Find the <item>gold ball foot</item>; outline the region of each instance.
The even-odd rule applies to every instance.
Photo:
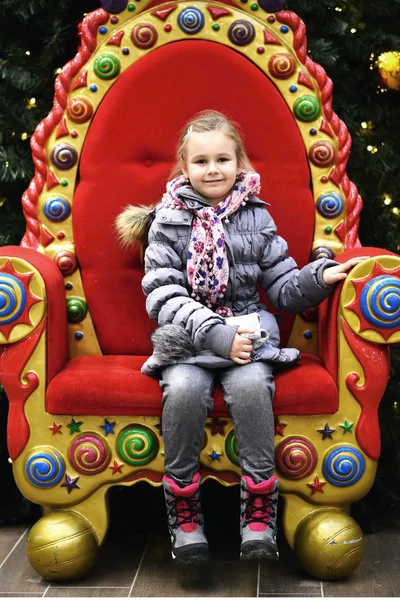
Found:
[[[76,579],[85,576],[95,562],[98,546],[95,534],[89,522],[76,513],[66,510],[59,510],[42,517],[32,528],[27,539],[27,549],[28,559],[33,568],[44,578],[55,581]]]
[[[305,518],[299,525],[295,534],[294,550],[297,556],[307,571],[313,576],[321,580],[336,580],[347,576],[356,568],[363,558],[364,550],[363,534],[357,523],[348,515],[340,510],[330,509],[322,509],[314,512]]]

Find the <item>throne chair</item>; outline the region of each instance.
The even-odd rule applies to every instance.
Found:
[[[332,83],[322,68],[308,57],[304,22],[292,11],[268,12],[268,0],[184,1],[102,0],[102,7],[87,15],[80,26],[81,44],[77,54],[56,78],[54,104],[50,114],[37,126],[31,141],[36,173],[22,199],[27,229],[19,247],[0,247],[0,378],[9,399],[8,447],[16,482],[24,497],[42,506],[43,517],[33,526],[28,539],[28,558],[38,573],[51,580],[82,577],[93,564],[108,529],[107,494],[111,485],[130,486],[142,480],[159,487],[163,474],[163,439],[160,432],[161,392],[157,381],[141,374],[140,368],[151,352],[150,335],[155,326],[147,316],[141,286],[143,263],[140,248],[121,249],[114,230],[115,218],[127,204],[156,204],[161,198],[172,167],[179,132],[187,120],[202,109],[217,109],[241,124],[251,162],[262,177],[261,198],[270,203],[269,210],[299,267],[320,256],[344,261],[353,256],[366,256],[320,307],[295,316],[278,313],[282,344],[300,348],[303,357],[296,367],[276,373],[275,421],[276,467],[283,504],[282,524],[287,540],[308,572],[320,579],[335,579],[349,575],[363,557],[363,533],[349,513],[351,503],[362,498],[373,485],[380,449],[378,406],[389,378],[389,345],[400,341],[400,258],[384,249],[361,248],[357,233],[362,200],[346,173],[351,141],[347,128],[332,110]],[[215,390],[215,408],[207,421],[201,458],[202,481],[212,478],[229,487],[238,483],[240,475],[235,432],[220,389]]]

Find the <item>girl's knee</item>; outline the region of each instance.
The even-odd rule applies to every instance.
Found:
[[[178,408],[184,409],[182,408],[192,409],[204,405],[208,406],[212,403],[211,394],[211,390],[208,390],[204,383],[199,380],[188,377],[182,377],[170,383],[165,387],[163,401],[170,406],[174,405]]]

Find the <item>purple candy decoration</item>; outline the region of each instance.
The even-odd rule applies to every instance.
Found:
[[[284,6],[285,2],[285,0],[259,0],[259,4],[264,11],[269,12],[278,12],[282,10]]]
[[[123,12],[127,6],[128,0],[100,0],[101,7],[108,12],[113,14],[117,14]]]

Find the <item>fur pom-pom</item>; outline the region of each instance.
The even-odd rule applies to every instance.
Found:
[[[152,222],[152,216],[151,214],[155,207],[153,205],[143,206],[145,205],[136,206],[128,205],[118,216],[115,222],[115,226],[120,244],[124,247],[129,247],[135,244],[135,242],[143,242],[147,243],[147,234]]]
[[[160,355],[162,359],[169,360],[172,362],[179,362],[191,357],[196,354],[195,346],[186,330],[181,326],[171,324],[167,324],[160,327],[153,332],[151,336],[151,340],[153,344],[155,352]]]

